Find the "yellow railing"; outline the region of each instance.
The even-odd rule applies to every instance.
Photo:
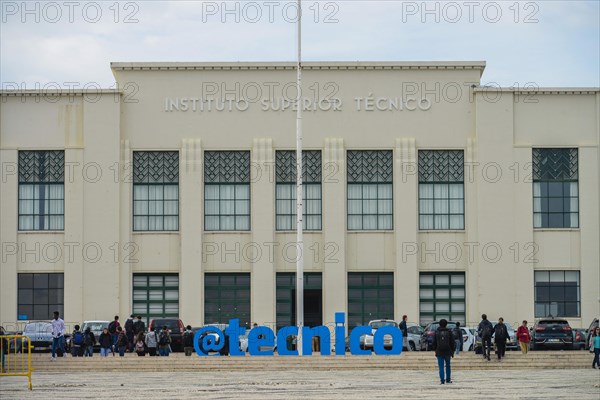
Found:
[[[18,335],[0,335],[0,347],[1,367],[0,376],[23,376],[28,378],[29,386],[28,384],[29,390],[32,390],[32,383],[31,348],[28,336]]]

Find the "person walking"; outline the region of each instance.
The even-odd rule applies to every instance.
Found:
[[[145,356],[146,352],[145,351],[145,341],[144,343],[145,336],[143,331],[140,331],[137,335],[135,341],[135,350],[139,357],[140,356]]]
[[[455,348],[455,343],[452,337],[452,332],[447,329],[447,320],[442,318],[439,322],[439,328],[437,329],[433,339],[433,349],[437,358],[440,384],[452,383],[451,376],[451,360],[454,356]]]
[[[522,353],[523,354],[527,354],[528,352],[529,345],[531,338],[527,324],[528,322],[525,320],[523,320],[522,325],[518,327],[517,332],[517,337]]]
[[[66,328],[65,325],[64,320],[59,317],[59,312],[54,310],[53,314],[52,327],[52,338],[53,336],[52,346],[51,361],[56,361],[57,346],[61,355],[64,353],[64,336]]]
[[[138,315],[136,320],[134,321],[133,326],[133,331],[135,335],[136,341],[139,334],[140,333],[145,333],[146,329],[145,323],[142,319],[141,315]]]
[[[194,342],[193,344],[194,337],[194,333],[191,326],[187,325],[182,338],[185,356],[191,356],[194,351]]]
[[[412,351],[408,338],[407,321],[407,315],[403,315],[401,323],[400,322],[399,327],[402,333],[403,343],[403,348],[406,347],[407,351]]]
[[[148,349],[149,356],[156,356],[157,354],[157,342],[158,342],[156,333],[154,327],[150,327],[150,332],[146,335],[145,342]]]
[[[128,340],[127,336],[122,327],[119,326],[117,329],[118,335],[116,346],[117,347],[119,352],[119,356],[123,357],[127,348],[128,344]]]
[[[596,327],[593,331],[593,333],[591,343],[593,347],[594,355],[593,363],[592,364],[592,368],[596,369],[596,366],[600,367],[600,327]]]
[[[116,344],[118,336],[117,328],[119,328],[120,327],[119,316],[115,316],[113,321],[108,325],[108,332],[110,333],[112,340],[112,351],[114,357],[116,350]]]
[[[113,346],[113,341],[112,336],[109,332],[108,328],[104,328],[102,332],[99,337],[100,353],[101,357],[107,357],[109,352],[110,352],[114,345]],[[113,354],[114,356],[114,351]]]
[[[463,342],[463,338],[462,331],[460,327],[460,322],[456,322],[456,325],[454,329],[453,327],[452,333],[453,339],[455,343],[455,355],[458,356],[462,348]]]
[[[84,356],[88,357],[92,357],[93,355],[93,348],[96,340],[95,336],[92,331],[91,333],[91,328],[87,327],[84,333]]]
[[[487,314],[482,314],[482,320],[479,324],[478,329],[478,334],[481,339],[482,345],[482,352],[484,359],[490,360],[490,355],[492,344],[491,339],[493,332],[493,326],[487,318]]]
[[[164,324],[162,331],[159,333],[158,338],[158,343],[159,355],[162,356],[169,356],[171,339],[168,329],[169,328],[165,325]]]
[[[75,325],[74,330],[71,337],[71,353],[74,358],[78,356],[82,358],[84,349],[84,335],[81,331],[79,325]]]
[[[498,362],[505,356],[506,347],[506,343],[509,339],[509,336],[507,328],[503,321],[504,321],[502,317],[500,317],[497,323],[494,328],[494,338],[496,346],[497,352]]]
[[[126,321],[124,325],[125,332],[127,339],[127,351],[131,352],[133,351],[134,343],[134,338],[135,334],[134,329],[134,316],[132,313],[129,318]]]

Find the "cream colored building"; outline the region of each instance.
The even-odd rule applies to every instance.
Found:
[[[600,90],[596,88],[499,89],[479,86],[485,62],[431,62],[345,63],[304,63],[304,147],[306,151],[305,316],[306,324],[332,324],[336,311],[346,311],[349,327],[385,317],[425,323],[442,317],[477,324],[482,312],[514,323],[548,315],[565,316],[573,326],[585,326],[600,313]],[[0,320],[6,327],[20,320],[48,318],[54,309],[60,309],[69,323],[139,314],[145,317],[176,316],[194,326],[240,317],[242,323],[292,324],[295,296],[294,170],[296,77],[293,63],[112,63],[119,90],[45,91],[2,91],[0,107],[0,151],[2,170],[0,205],[2,255],[0,269]]]

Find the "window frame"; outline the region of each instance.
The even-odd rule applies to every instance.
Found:
[[[561,302],[563,310],[567,309],[566,304],[576,304],[577,310],[577,315],[565,315],[558,313],[552,317],[571,318],[581,318],[581,272],[578,270],[538,270],[534,271],[534,314],[535,318],[548,318],[551,313],[547,313],[546,315],[541,315],[538,312],[538,305],[544,305],[547,309],[551,308],[553,303],[557,304],[557,311],[560,309],[558,305]],[[575,286],[578,296],[577,301],[569,301],[565,300],[561,301],[553,301],[550,298],[552,294],[552,286],[551,273],[562,272],[563,280],[561,281],[562,285],[561,286],[563,293],[563,298],[566,298],[566,290],[567,286],[566,275],[567,272],[572,272],[577,274],[577,285]],[[538,301],[538,288],[547,288],[549,301]],[[545,273],[549,274],[547,281],[538,280],[537,276]],[[547,283],[547,285],[539,285],[540,282]],[[559,286],[555,286],[555,291]]]
[[[22,272],[17,273],[17,316],[18,320],[50,320],[54,311],[58,311],[64,320],[64,292],[65,288],[64,279],[64,273]],[[62,291],[61,302],[51,302],[51,290]],[[45,296],[46,302],[36,302],[36,290],[48,292]],[[35,306],[45,306],[49,309],[46,315],[37,315],[35,312]],[[36,287],[36,276],[45,276],[47,285],[40,287]],[[31,290],[31,303],[22,301],[22,296],[26,295],[22,291]],[[57,287],[51,287],[51,276],[58,278],[58,282]],[[21,307],[31,307],[32,314],[26,314]],[[22,283],[28,276],[31,280],[31,285],[25,285],[25,282]],[[23,315],[27,315],[27,318],[19,318]]]
[[[390,319],[394,319],[395,305],[395,285],[394,272],[390,271],[371,271],[367,272],[349,271],[346,276],[347,280],[347,299],[346,297],[347,304],[348,332],[358,325],[366,326],[370,320],[381,319],[385,318]],[[365,295],[367,291],[376,291],[376,302],[370,297]],[[351,304],[361,304],[360,312],[351,311]],[[351,297],[351,292],[360,290],[361,294],[359,298]],[[375,278],[377,283],[364,283],[368,278]],[[353,283],[352,277],[360,278],[360,284]],[[391,296],[384,296],[385,290],[391,291]],[[391,283],[381,283],[383,278],[388,279]],[[365,305],[373,308],[373,313],[365,308]],[[382,310],[382,305],[386,306],[390,311]]]
[[[426,322],[435,322],[440,319],[440,315],[450,321],[454,322],[458,321],[465,325],[467,312],[467,294],[466,273],[461,271],[448,272],[442,271],[424,271],[419,273],[419,321],[422,326]],[[436,311],[437,300],[443,300],[448,303],[449,308],[448,311]],[[448,297],[437,298],[436,289],[448,289]],[[433,276],[433,284],[425,284],[421,283],[421,276]],[[462,289],[464,293],[464,297],[452,297],[452,289]],[[436,284],[436,277],[448,276],[448,284]],[[421,303],[433,304],[433,311],[421,311]],[[458,305],[462,300],[463,311],[452,311],[452,304],[456,302]],[[462,276],[463,280],[463,284],[452,284],[452,276]],[[424,289],[433,291],[433,296],[430,298],[423,297],[421,291]],[[424,316],[430,319],[424,320]],[[455,318],[460,316],[460,319]]]
[[[204,275],[204,283],[203,287],[204,293],[204,313],[203,318],[205,324],[222,323],[228,323],[229,319],[236,318],[240,319],[240,326],[250,326],[252,309],[252,286],[251,273],[234,273],[206,272]],[[229,290],[233,295],[232,300],[223,301],[225,298],[221,294]],[[215,313],[209,312],[207,307],[212,303],[216,304],[219,310]],[[207,284],[207,277],[217,277],[218,284],[214,285]],[[233,313],[221,310],[226,304],[232,304],[234,308]],[[246,316],[244,312],[237,312],[237,307],[247,304],[248,311]],[[210,290],[216,290],[218,294],[217,298],[211,297],[206,294]],[[242,298],[237,292],[246,291],[248,292],[247,298]],[[226,277],[233,278],[233,284],[221,281]],[[249,280],[247,284],[237,284],[240,278]],[[215,314],[217,317],[218,321],[210,320]]]
[[[141,315],[144,320],[148,322],[152,319],[161,318],[178,318],[180,307],[180,273],[132,273],[132,308],[134,315]],[[166,300],[166,292],[176,290],[177,290],[178,294],[177,300]],[[150,285],[150,278],[159,276],[162,278],[162,285],[158,286],[154,286]],[[150,291],[162,291],[162,300],[150,299]],[[146,291],[146,300],[135,300],[135,291]],[[151,304],[162,304],[162,313],[150,312]],[[166,312],[166,304],[177,304],[178,312],[174,313]],[[167,285],[166,280],[167,277],[172,277],[177,275],[178,281],[177,286],[171,285]],[[146,286],[136,286],[136,277],[144,277],[146,280]],[[139,312],[136,308],[136,304],[145,304],[146,312]]]

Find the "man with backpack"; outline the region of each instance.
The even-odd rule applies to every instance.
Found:
[[[458,356],[462,348],[463,342],[463,338],[462,331],[460,327],[460,322],[456,322],[456,326],[452,331],[453,341],[454,339],[455,345],[455,355]]]
[[[79,325],[75,325],[71,340],[71,353],[74,358],[78,356],[82,357],[84,348],[84,335],[81,331]]]
[[[503,318],[501,316],[494,328],[494,333],[495,343],[497,348],[497,352],[498,360],[499,361],[505,356],[506,344],[509,338],[508,330],[507,330],[506,326],[503,322]]]
[[[91,328],[87,327],[84,333],[84,356],[89,357],[87,356],[92,357],[93,355],[93,350],[95,342],[95,336],[92,331],[91,333]]]
[[[194,350],[194,346],[193,342],[194,338],[194,331],[193,333],[192,328],[189,324],[185,330],[183,334],[183,339],[182,337],[184,352],[185,352],[185,356],[191,356]]]
[[[134,343],[133,344],[135,334],[134,329],[134,322],[133,320],[134,316],[132,313],[129,318],[126,321],[124,327],[127,340],[127,350],[131,352],[133,351]]]
[[[402,320],[399,325],[399,329],[400,329],[402,333],[403,343],[403,347],[406,347],[407,351],[411,351],[412,350],[408,339],[407,320],[407,315],[403,315]]]
[[[487,318],[487,314],[482,314],[482,320],[479,324],[478,329],[478,334],[481,339],[482,347],[482,352],[484,359],[490,360],[490,355],[492,344],[491,340],[493,333],[493,327],[491,323]]]
[[[145,323],[142,319],[141,315],[138,315],[136,320],[133,324],[133,331],[136,338],[141,333],[145,333],[146,329]]]
[[[145,342],[148,349],[149,356],[156,356],[157,354],[156,349],[157,351],[158,338],[154,327],[150,327],[150,332],[146,335]]]
[[[438,361],[438,367],[440,380],[441,384],[452,383],[451,376],[451,359],[454,355],[455,349],[455,343],[452,337],[452,332],[447,329],[447,320],[442,318],[439,322],[439,327],[436,331],[433,341],[433,348]]]
[[[167,325],[164,325],[162,330],[159,334],[158,341],[159,356],[169,356],[169,352],[171,340]]]
[[[116,350],[117,337],[118,338],[117,330],[120,326],[119,320],[119,316],[115,316],[113,321],[108,325],[108,331],[111,336],[112,340],[112,351],[114,357]]]

